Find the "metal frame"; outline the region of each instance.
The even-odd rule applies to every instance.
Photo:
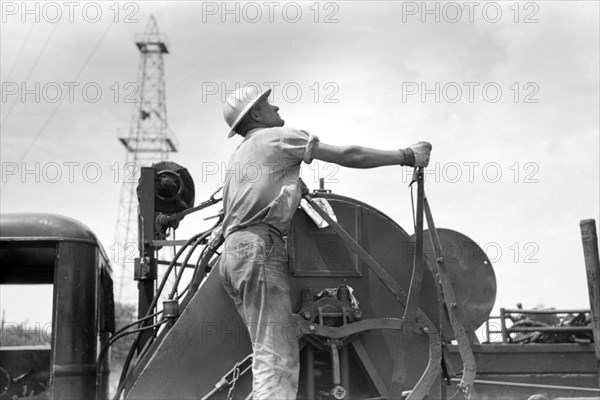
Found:
[[[422,228],[423,218],[422,213],[420,219],[421,230],[420,242],[415,253],[415,260],[409,293],[408,295],[402,288],[360,245],[312,199],[308,192],[304,192],[303,196],[315,210],[375,274],[405,309],[405,322],[410,318],[411,323],[404,324],[400,327],[403,334],[408,327],[413,327],[412,320],[416,323],[416,327],[429,336],[429,362],[421,378],[408,396],[407,400],[423,399],[429,391],[442,372],[442,343],[440,334],[438,329],[418,306],[416,301],[420,288],[420,280],[418,276],[422,276],[423,260],[423,245],[422,240],[423,232]],[[393,381],[389,393],[389,399],[402,398],[402,382]],[[423,171],[419,170],[418,177],[421,204],[417,209],[423,210],[424,191],[423,184]],[[403,362],[394,367],[393,377],[404,377],[403,370],[408,367],[408,363]],[[327,328],[320,326],[312,326],[315,332],[320,330],[324,333]],[[422,249],[419,256],[418,248]]]
[[[512,314],[535,315],[548,315],[571,314],[590,313],[590,310],[582,309],[550,310],[524,309],[510,309],[500,308],[500,317],[499,317],[501,325],[502,343],[511,343],[512,341],[510,334],[520,332],[526,333],[535,332],[552,332],[556,333],[563,332],[593,332],[592,326],[588,327],[580,326],[576,327],[572,326],[551,326],[529,327],[508,327],[505,320],[509,319],[512,320]],[[488,325],[488,334],[493,331],[489,331],[489,326]]]

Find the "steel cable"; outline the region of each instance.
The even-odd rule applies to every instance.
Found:
[[[46,120],[20,158],[18,163],[21,163],[26,157],[44,131],[59,109],[65,97],[63,95],[56,105],[56,106],[50,115]],[[77,81],[88,64],[112,27],[114,23],[114,19],[107,27],[80,69],[76,75],[72,82],[77,82]],[[0,130],[8,118],[11,110],[12,112],[12,106],[0,127]],[[9,181],[11,176],[9,176],[2,186],[2,191]],[[56,25],[50,36],[50,38],[56,29]],[[49,37],[44,47],[48,44]],[[34,65],[34,68],[39,58],[39,56]]]
[[[27,82],[31,76],[34,70],[41,58],[46,49],[58,26],[58,23],[56,23],[49,36],[47,37],[45,42],[37,56],[35,60],[23,82]],[[2,128],[8,119],[14,107],[19,100],[15,99],[12,104],[8,111],[6,116],[0,125],[0,129]],[[20,50],[19,56],[21,52]],[[12,73],[12,67],[11,70]],[[31,29],[30,32],[31,34]]]
[[[5,80],[5,81],[9,81],[13,71],[21,55],[23,50],[28,42],[29,39],[34,28],[37,24],[32,24],[32,25],[21,47],[18,52],[14,62],[13,63]]]

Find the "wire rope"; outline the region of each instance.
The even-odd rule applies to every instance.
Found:
[[[32,140],[27,148],[20,158],[19,163],[21,163],[26,157],[35,144],[58,111],[65,97],[61,97],[61,99],[57,102],[56,106],[52,112],[43,125]],[[100,38],[72,81],[77,83],[77,81],[104,40],[106,36],[114,24],[114,19],[108,26],[105,30]],[[1,187],[3,191],[5,187],[10,180],[10,175]],[[5,122],[7,118],[3,121]]]

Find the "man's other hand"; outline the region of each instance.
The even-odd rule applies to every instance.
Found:
[[[409,148],[413,151],[415,158],[415,162],[414,167],[427,167],[429,163],[430,157],[430,153],[432,149],[432,145],[427,142],[422,141],[417,143],[410,146]]]

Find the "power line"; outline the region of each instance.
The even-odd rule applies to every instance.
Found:
[[[50,34],[47,38],[44,44],[32,66],[23,82],[27,82],[31,76],[40,59],[48,45],[55,32],[57,28],[58,24],[55,24],[53,29]],[[4,119],[0,125],[0,129],[2,128],[8,119],[15,105],[16,105],[18,101],[17,97],[13,102]]]
[[[13,71],[21,55],[23,50],[28,42],[29,39],[34,28],[37,24],[32,24],[32,25],[23,43],[20,48],[16,57],[15,60],[12,65],[5,81],[9,81]]]
[[[56,107],[54,109],[43,125],[25,151],[20,158],[19,163],[23,161],[37,141],[54,116],[57,112],[65,97],[64,95],[57,103]],[[113,25],[114,21],[113,19],[105,30],[97,43],[72,81],[76,83],[80,76],[90,61],[108,33]],[[5,187],[8,182],[9,182],[10,176],[9,176],[2,186],[3,191]]]

